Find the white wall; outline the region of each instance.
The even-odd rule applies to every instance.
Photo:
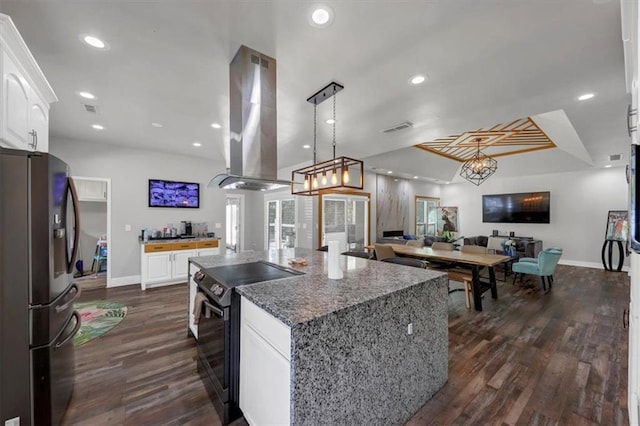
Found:
[[[529,236],[543,240],[544,247],[557,246],[564,248],[561,263],[602,268],[601,251],[604,240],[608,210],[628,210],[628,189],[623,168],[610,168],[608,169],[593,169],[588,171],[541,175],[506,179],[490,178],[478,187],[470,183],[442,185],[441,205],[458,206],[460,233],[465,236],[491,235],[492,230],[497,229],[503,236],[512,231],[519,236]],[[482,222],[482,194],[550,191],[551,198],[550,224],[499,224]]]
[[[89,144],[73,141],[63,141],[53,138],[50,144],[50,152],[69,164],[73,175],[89,177],[111,178],[112,186],[112,239],[109,250],[110,262],[113,284],[120,285],[139,282],[140,270],[140,249],[138,238],[141,229],[145,227],[162,227],[169,223],[177,225],[183,220],[195,222],[209,222],[209,229],[224,241],[225,234],[225,191],[215,188],[206,188],[216,170],[224,169],[224,159],[214,160],[156,152],[152,152],[105,144],[101,145]],[[200,183],[201,207],[197,209],[148,208],[148,182],[150,178],[188,181]],[[131,225],[132,232],[125,232],[125,224]],[[222,228],[215,228],[215,223],[220,223]],[[224,244],[220,245],[224,252]]]

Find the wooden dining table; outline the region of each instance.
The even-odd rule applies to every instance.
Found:
[[[494,266],[512,260],[509,256],[498,254],[469,253],[455,250],[451,251],[447,250],[435,250],[430,247],[423,247],[421,248],[399,244],[385,244],[391,247],[397,255],[429,260],[438,260],[448,262],[453,262],[471,267],[474,307],[478,311],[482,311],[482,293],[490,289],[493,300],[498,298]],[[483,266],[487,266],[489,273],[489,281],[480,280],[479,269]],[[370,245],[365,248],[373,250],[374,246]],[[445,272],[446,268],[441,270]]]

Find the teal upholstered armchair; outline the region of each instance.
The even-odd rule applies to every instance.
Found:
[[[511,266],[514,273],[514,279],[513,283],[514,285],[518,274],[523,274],[536,275],[541,277],[544,292],[548,291],[546,285],[548,280],[549,290],[551,290],[553,282],[553,274],[560,258],[562,254],[562,248],[556,247],[550,247],[540,252],[537,258],[523,258]]]

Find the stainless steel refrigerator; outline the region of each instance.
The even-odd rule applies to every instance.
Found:
[[[72,274],[78,247],[79,222],[77,197],[67,164],[52,155],[0,148],[0,425],[47,425],[60,423],[70,400],[74,385],[74,354],[73,337],[80,328],[80,315],[72,307],[80,292]]]

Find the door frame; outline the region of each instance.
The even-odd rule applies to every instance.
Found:
[[[226,212],[227,200],[232,199],[237,199],[239,207],[238,206],[239,214],[239,222],[238,239],[236,249],[236,253],[243,251],[244,243],[244,233],[245,215],[244,208],[245,198],[244,194],[235,194],[227,193],[225,199],[225,226],[227,222]],[[227,247],[226,241],[227,237],[226,232],[226,225],[225,228],[225,236],[224,240],[225,252]]]
[[[113,253],[111,222],[112,217],[111,206],[111,178],[104,178],[81,176],[72,176],[73,180],[84,180],[106,182],[107,188],[106,206],[107,208],[107,232],[106,230],[108,254],[107,263],[107,275],[106,286],[107,288],[111,287],[112,277]]]
[[[362,191],[350,190],[324,190],[319,192],[318,197],[318,232],[317,249],[321,248],[323,231],[323,217],[322,213],[323,209],[323,197],[329,195],[338,195],[355,196],[366,197],[368,205],[367,208],[367,225],[366,230],[368,243],[371,244],[371,234],[370,230],[371,226],[371,193]]]

